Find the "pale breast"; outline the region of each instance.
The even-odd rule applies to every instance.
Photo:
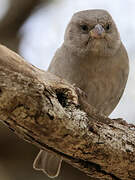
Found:
[[[88,99],[88,103],[94,106],[95,107],[105,115],[109,115],[114,109],[118,103],[123,93],[126,83],[128,75],[128,58],[125,50],[123,46],[118,53],[114,57],[106,58],[97,58],[90,56],[86,58],[79,58],[71,54],[66,52],[64,54],[64,59],[60,52],[55,57],[52,62],[48,70],[58,76],[65,79],[72,84],[76,84],[76,86],[83,90],[87,95]]]

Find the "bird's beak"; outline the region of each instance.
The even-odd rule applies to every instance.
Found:
[[[90,32],[90,37],[94,39],[97,39],[104,38],[105,34],[105,31],[103,27],[101,26],[103,25],[97,24]]]

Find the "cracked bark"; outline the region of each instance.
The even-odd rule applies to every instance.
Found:
[[[37,179],[36,175],[38,174],[38,180],[43,180],[47,179],[44,174],[34,171],[32,167],[32,163],[39,149],[37,147],[22,141],[6,127],[1,123],[0,124],[0,168],[2,172],[0,174],[0,179],[9,180],[22,179],[26,179],[24,178],[29,177],[33,180]],[[19,32],[19,31],[24,23],[31,16],[38,10],[43,6],[47,6],[51,3],[53,3],[52,1],[44,0],[8,0],[10,4],[5,15],[0,19],[0,43],[19,53],[19,46],[24,34],[20,33]]]
[[[41,70],[23,60],[20,56],[3,46],[0,46],[0,119],[20,137],[42,149],[44,149],[63,157],[64,161],[79,169],[92,178],[99,179],[115,180],[119,179],[126,180],[135,179],[135,130],[134,126],[128,124],[124,121],[120,119],[116,120],[112,120],[106,117],[101,114],[86,102],[85,98],[80,94],[76,88],[65,81],[47,72]]]

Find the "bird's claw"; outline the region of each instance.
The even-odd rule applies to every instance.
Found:
[[[87,99],[87,95],[84,91],[77,87],[75,87],[75,90],[78,96],[84,99]]]

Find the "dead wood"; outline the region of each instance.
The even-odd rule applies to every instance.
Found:
[[[93,178],[110,180],[113,179],[119,179],[126,180],[135,179],[135,130],[134,126],[128,124],[124,121],[119,119],[117,120],[112,120],[98,113],[93,107],[88,104],[80,92],[76,88],[65,81],[47,72],[41,70],[26,62],[20,56],[3,46],[0,46],[0,119],[19,136],[42,149],[46,149],[51,152],[63,157],[64,160]]]

